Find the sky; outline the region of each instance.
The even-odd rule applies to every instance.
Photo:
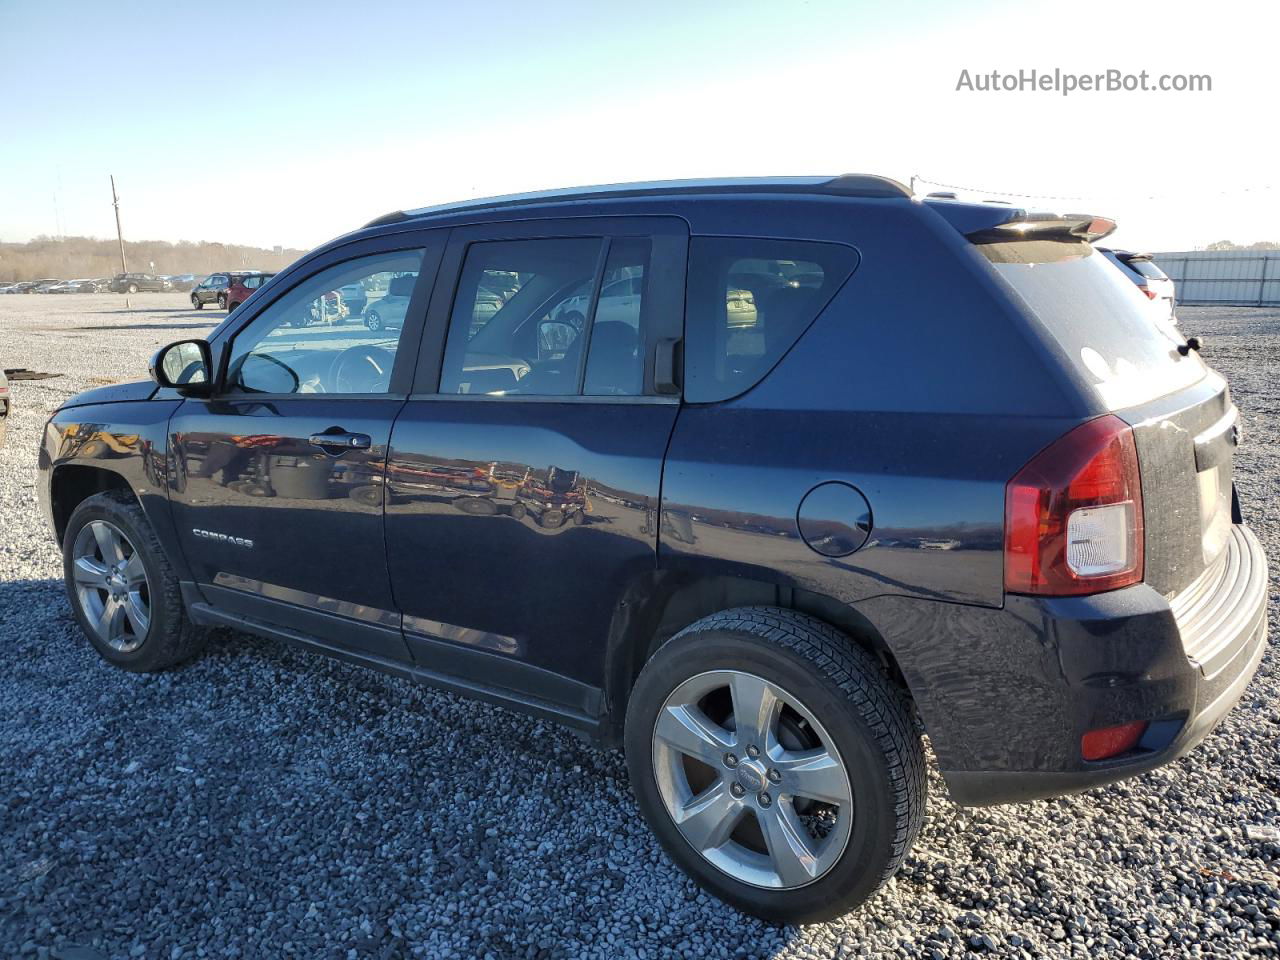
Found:
[[[0,88],[8,104],[0,128],[0,241],[43,235],[114,235],[108,174],[116,176],[125,239],[202,240],[308,249],[391,210],[501,193],[598,183],[692,177],[876,173],[915,183],[921,193],[959,184],[961,197],[1004,199],[1062,212],[1102,214],[1120,222],[1115,245],[1157,251],[1199,248],[1217,240],[1280,240],[1280,126],[1276,120],[1276,67],[1280,5],[1269,0],[1123,4],[1096,0],[928,2],[593,2],[243,3],[83,3],[78,0],[0,0]],[[986,92],[956,89],[961,76],[1030,71],[1208,74],[1211,92]]]

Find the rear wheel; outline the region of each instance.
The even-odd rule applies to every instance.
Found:
[[[65,583],[73,611],[85,635],[104,660],[130,671],[153,671],[172,666],[193,656],[204,646],[205,633],[188,620],[181,596],[179,583],[146,516],[131,494],[114,491],[95,495],[82,502],[71,515],[63,541]]]
[[[923,753],[902,691],[890,682],[874,658],[827,624],[805,615],[769,607],[746,607],[715,614],[688,627],[654,654],[637,680],[628,706],[625,735],[627,760],[638,805],[668,854],[705,889],[740,909],[771,921],[799,923],[829,919],[857,907],[899,868],[922,824],[926,791]]]
[[[375,311],[368,311],[363,318],[366,326],[370,331],[377,332],[381,331],[384,325],[381,316]]]
[[[217,298],[217,302],[219,309],[227,310],[227,300],[225,296],[220,294]]]

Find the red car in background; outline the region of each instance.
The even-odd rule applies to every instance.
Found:
[[[229,313],[242,303],[260,287],[276,274],[270,273],[232,274],[231,283],[226,292],[226,308]]]

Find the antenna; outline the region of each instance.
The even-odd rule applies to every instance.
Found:
[[[127,267],[120,220],[119,207],[119,202],[114,181],[114,176],[110,175],[112,193],[120,255],[121,273],[127,273]]]

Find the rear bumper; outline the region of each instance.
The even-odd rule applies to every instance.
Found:
[[[1092,597],[1037,600],[1010,596],[1006,609],[1029,626],[1039,619],[1041,641],[1057,645],[1058,677],[1041,676],[1039,689],[998,696],[991,715],[1001,717],[1000,729],[986,745],[985,762],[943,771],[953,799],[966,806],[1016,802],[1075,792],[1140,774],[1185,755],[1214,730],[1242,696],[1266,650],[1267,560],[1254,534],[1242,525],[1235,525],[1224,557],[1170,604],[1145,584]],[[1079,740],[1086,731],[1140,720],[1151,724],[1135,751],[1097,763],[1082,760]]]

